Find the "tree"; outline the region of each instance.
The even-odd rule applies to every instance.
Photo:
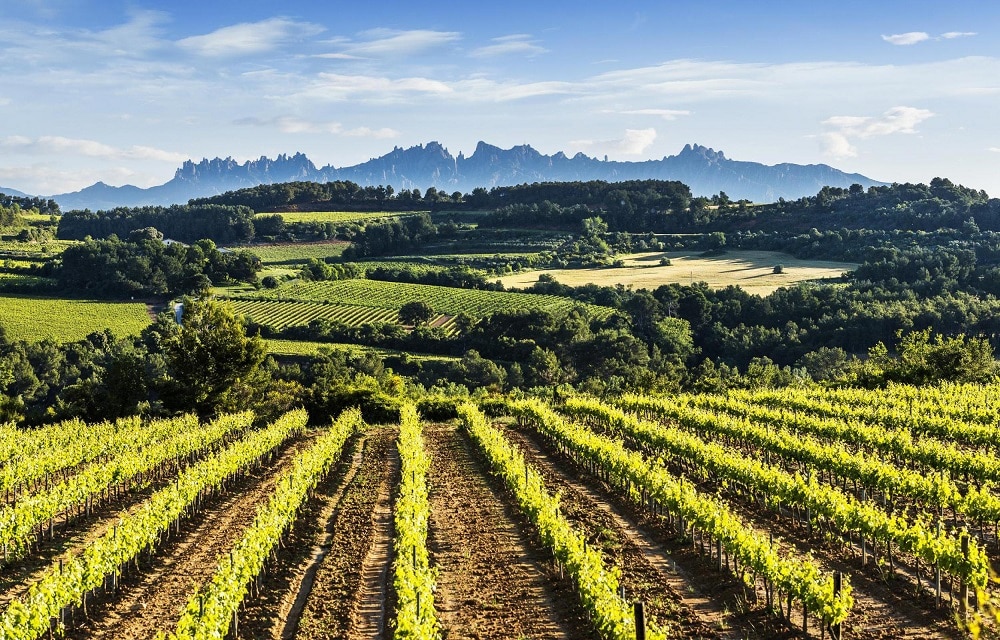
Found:
[[[918,385],[946,381],[985,384],[995,381],[1000,369],[994,358],[992,346],[985,338],[966,337],[963,333],[953,337],[934,334],[929,329],[905,334],[900,333],[899,358],[893,358],[884,344],[880,342],[869,350],[869,358],[859,375],[861,383],[867,385],[879,385],[890,381]]]
[[[525,367],[527,382],[533,386],[553,386],[559,384],[563,378],[563,371],[557,355],[551,350],[536,347],[531,353]]]
[[[403,304],[398,313],[401,324],[412,326],[418,326],[429,322],[435,315],[434,311],[425,301],[415,301]]]
[[[228,305],[209,300],[184,299],[181,324],[170,326],[161,342],[167,377],[161,383],[165,405],[176,410],[195,410],[202,416],[210,416],[220,411],[237,408],[238,392],[242,383],[255,375],[266,354],[264,343],[259,336],[247,336],[245,322]]]
[[[709,233],[706,239],[706,244],[709,250],[714,251],[720,251],[724,249],[727,241],[725,233],[720,231]]]

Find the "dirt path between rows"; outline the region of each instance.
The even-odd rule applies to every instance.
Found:
[[[272,632],[271,638],[309,640],[341,638],[378,638],[385,627],[390,605],[386,597],[389,592],[388,547],[391,543],[391,513],[389,501],[398,476],[398,459],[393,442],[398,431],[392,427],[373,427],[367,432],[357,472],[348,480],[342,496],[325,520],[319,548],[328,550],[318,565],[309,565],[315,575],[297,621],[290,615],[283,625]],[[363,619],[360,605],[365,588],[378,594],[372,601],[374,617]],[[301,601],[305,582],[295,598]]]
[[[585,637],[591,633],[584,611],[567,585],[544,566],[551,556],[539,550],[519,528],[517,508],[507,506],[495,493],[475,457],[471,443],[452,425],[427,424],[424,430],[425,445],[431,458],[429,477],[431,514],[428,541],[432,565],[439,569],[435,605],[445,638],[496,638],[567,639]]]
[[[776,627],[759,611],[749,611],[743,601],[744,591],[736,579],[719,573],[690,551],[690,546],[661,539],[641,519],[617,502],[612,495],[593,478],[567,471],[556,455],[548,451],[535,434],[508,429],[507,436],[521,448],[529,462],[541,472],[550,491],[559,491],[565,515],[592,532],[608,558],[621,569],[627,597],[644,601],[659,623],[675,635],[686,637],[749,638],[779,638],[793,636],[789,631]]]
[[[152,566],[122,582],[120,595],[101,606],[92,607],[90,618],[67,632],[65,638],[78,639],[120,638],[139,639],[153,638],[158,630],[171,631],[179,619],[188,600],[198,587],[211,579],[217,567],[218,559],[232,547],[255,517],[257,507],[267,501],[282,473],[291,467],[294,457],[311,443],[311,438],[300,438],[282,449],[276,459],[258,472],[252,472],[194,518],[182,524],[180,537],[175,535],[154,557]]]
[[[397,483],[401,463],[398,452],[394,446],[389,451],[388,477],[391,481],[381,484],[372,515],[373,521],[373,539],[361,567],[360,588],[354,602],[349,638],[386,638],[389,614],[389,595],[393,530],[392,489]]]
[[[341,507],[345,493],[357,477],[366,453],[371,454],[369,440],[361,439],[356,441],[349,461],[342,461],[341,466],[346,468],[336,483],[336,488],[331,491],[322,485],[318,488],[315,505],[308,515],[305,534],[312,534],[300,545],[288,545],[308,549],[308,554],[299,553],[298,561],[287,572],[291,573],[288,585],[274,596],[281,598],[276,611],[277,618],[271,626],[269,636],[275,640],[294,640],[303,611],[316,579],[319,568],[333,548],[335,516]],[[268,580],[267,591],[271,591],[275,586]],[[259,632],[255,637],[265,635]],[[281,557],[282,566],[286,564]]]

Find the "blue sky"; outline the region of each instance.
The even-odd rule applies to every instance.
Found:
[[[1000,197],[1000,4],[984,2],[529,2],[481,3],[190,1],[0,0],[0,185],[43,195],[79,189],[96,181],[144,186],[166,182],[183,159],[224,156],[246,159],[302,151],[318,164],[348,165],[406,146],[438,140],[454,153],[471,153],[479,139],[504,147],[527,143],[547,154],[562,150],[633,161],[675,154],[689,141],[724,150],[730,158],[763,162],[825,163],[885,181],[927,181],[941,175]]]

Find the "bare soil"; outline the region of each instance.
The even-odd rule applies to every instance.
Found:
[[[319,639],[380,637],[380,633],[366,635],[358,629],[362,626],[358,608],[363,584],[372,582],[373,574],[379,591],[378,609],[382,611],[381,626],[385,627],[385,613],[391,610],[385,594],[389,591],[387,565],[389,557],[373,559],[373,549],[384,547],[390,541],[391,525],[386,531],[384,521],[389,497],[398,475],[398,462],[393,443],[397,431],[393,428],[372,428],[366,437],[361,461],[326,525],[322,548],[328,550],[318,566],[313,568],[314,578],[297,623],[289,619],[275,638]],[[380,510],[379,503],[386,505]]]
[[[445,638],[508,638],[567,639],[585,637],[591,632],[585,613],[565,581],[559,580],[551,565],[551,555],[538,550],[521,528],[526,524],[513,506],[500,499],[475,459],[471,443],[452,425],[426,425],[424,432],[426,447],[431,457],[430,480],[431,515],[428,542],[432,565],[439,570],[435,605]]]

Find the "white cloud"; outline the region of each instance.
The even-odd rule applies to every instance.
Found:
[[[944,40],[976,36],[977,32],[968,32],[950,31],[935,37],[926,32],[909,32],[900,34],[888,35],[882,35],[882,39],[890,44],[902,46],[913,45],[922,42],[933,40]]]
[[[823,124],[836,128],[846,135],[853,137],[867,138],[874,136],[888,135],[896,133],[914,133],[916,125],[936,114],[928,110],[904,106],[899,106],[891,108],[879,117],[855,116],[836,116],[826,119]]]
[[[322,59],[347,60],[357,60],[362,59],[361,56],[353,55],[345,53],[341,53],[329,53],[317,54],[311,57]]]
[[[0,107],[5,106],[12,104],[12,100],[9,98],[4,97],[0,97]]]
[[[998,153],[1000,153],[1000,147],[992,147],[988,148],[988,151]]]
[[[852,139],[864,139],[901,133],[910,134],[915,133],[917,125],[935,115],[933,111],[905,106],[896,106],[879,116],[832,116],[821,123],[832,130],[818,135],[825,154],[832,157],[841,158],[857,156],[857,148],[852,144]]]
[[[422,77],[391,78],[378,76],[320,73],[311,84],[299,92],[295,97],[338,101],[361,95],[373,96],[381,100],[390,99],[401,94],[451,94],[454,90],[444,82]]]
[[[404,31],[379,28],[360,33],[361,40],[357,41],[334,39],[330,43],[343,45],[343,49],[339,54],[354,57],[388,57],[412,55],[436,48],[459,40],[462,36],[460,32],[425,30],[408,30]],[[337,54],[323,54],[329,56]]]
[[[343,131],[342,135],[350,137],[384,139],[394,138],[399,136],[400,132],[394,129],[385,127],[377,129],[373,129],[366,127],[357,127],[359,128],[348,129]]]
[[[532,56],[549,52],[528,34],[513,34],[492,39],[493,44],[474,49],[470,54],[474,57],[489,57],[514,54]]]
[[[188,159],[187,155],[168,151],[147,146],[137,145],[127,148],[118,148],[93,140],[69,138],[60,136],[41,136],[36,139],[14,135],[0,139],[0,149],[9,149],[25,154],[43,154],[74,155],[92,158],[152,160],[173,163],[182,162]]]
[[[253,23],[242,23],[221,28],[207,34],[188,37],[178,41],[177,46],[196,54],[209,57],[221,57],[250,55],[269,52],[285,44],[314,36],[325,30],[322,26],[311,23],[295,21],[279,17]]]
[[[668,121],[676,120],[679,117],[691,115],[692,111],[686,110],[660,109],[648,109],[623,110],[619,113],[626,115],[643,115],[656,116]]]
[[[653,143],[658,135],[654,128],[647,129],[626,129],[622,139],[597,141],[587,139],[570,141],[570,145],[573,149],[597,155],[607,154],[612,155],[626,155],[631,156],[642,155]]]
[[[819,137],[824,155],[839,159],[855,157],[858,155],[857,150],[844,134],[836,132],[827,132],[819,135]]]
[[[574,83],[559,81],[545,81],[526,83],[511,81],[502,82],[480,77],[454,82],[453,87],[459,97],[471,102],[503,102],[545,96],[575,93],[577,89]]]
[[[398,137],[401,132],[387,127],[375,129],[364,127],[345,129],[342,123],[334,121],[312,121],[290,116],[282,116],[277,118],[263,119],[252,117],[236,120],[233,124],[276,128],[283,133],[294,134],[302,133],[319,134],[323,133],[351,137],[382,139]]]
[[[888,35],[882,35],[882,39],[891,44],[901,46],[913,45],[930,39],[931,37],[927,32],[908,32],[907,33]]]

